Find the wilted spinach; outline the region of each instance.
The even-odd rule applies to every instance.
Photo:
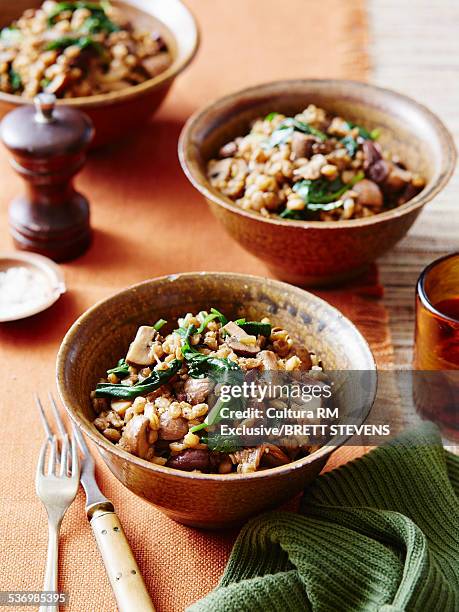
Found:
[[[201,442],[207,444],[209,450],[217,452],[231,453],[235,452],[243,447],[243,444],[241,438],[237,436],[229,435],[227,436],[215,433],[201,436]]]
[[[298,120],[294,118],[286,118],[272,134],[267,143],[267,148],[273,148],[282,144],[286,143],[295,131],[314,136],[323,142],[327,138],[326,134],[304,122]]]
[[[254,321],[248,321],[247,322],[245,318],[234,321],[240,327],[247,333],[255,336],[262,335],[266,337],[270,337],[272,327],[271,324]]]
[[[358,128],[358,133],[360,137],[366,140],[377,140],[381,132],[377,128],[370,131],[364,127],[354,123],[350,121],[346,121],[348,128],[351,129]]]
[[[303,210],[297,211],[293,211],[286,209],[279,215],[285,219],[293,219],[300,220],[308,218],[308,213],[325,212],[331,211],[341,207],[343,203],[340,199],[343,194],[350,189],[358,182],[364,178],[364,173],[360,172],[349,182],[345,184],[338,178],[333,181],[328,181],[327,179],[303,180],[297,183],[293,186],[293,190],[304,200],[306,206]]]
[[[133,399],[140,395],[144,395],[152,392],[168,382],[173,376],[179,372],[183,364],[182,361],[175,359],[168,364],[169,368],[166,370],[154,370],[148,377],[132,386],[127,386],[120,383],[99,383],[96,387],[95,396],[99,398],[104,397],[126,399]]]
[[[21,89],[22,89],[23,85],[21,77],[13,68],[10,68],[9,74],[11,87],[13,91],[17,91]]]
[[[90,48],[97,52],[100,56],[104,56],[106,53],[102,45],[98,42],[93,40],[91,37],[87,36],[76,38],[66,36],[54,40],[47,44],[45,48],[47,50],[57,50],[64,49],[68,47],[73,45],[77,46],[82,50]]]
[[[107,375],[114,374],[120,378],[122,378],[126,377],[129,373],[129,366],[126,362],[124,358],[121,358],[118,362],[116,367],[111,369],[107,370]]]
[[[352,136],[349,135],[340,140],[344,145],[350,157],[353,158],[355,155],[358,149],[359,144],[357,142]]]

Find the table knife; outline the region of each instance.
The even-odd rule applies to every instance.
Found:
[[[85,510],[99,548],[116,601],[119,612],[154,612],[154,607],[135,559],[112,502],[105,497],[97,484],[95,477],[95,463],[82,434],[73,423],[73,429],[83,456],[81,467],[80,480],[86,494],[86,503]]]

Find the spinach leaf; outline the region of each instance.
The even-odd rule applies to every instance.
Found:
[[[241,449],[243,446],[241,438],[237,436],[229,435],[227,436],[215,433],[209,435],[205,435],[201,436],[201,442],[206,443],[210,451],[213,451],[227,453],[232,453],[236,451]]]
[[[225,325],[228,321],[228,320],[225,315],[215,308],[212,307],[211,309],[211,313],[216,314],[220,321],[222,325]]]
[[[91,37],[87,36],[76,38],[65,36],[51,41],[47,46],[46,44],[45,50],[59,50],[64,49],[70,46],[75,45],[79,47],[83,50],[87,48],[91,48],[95,51],[101,56],[104,56],[106,53],[102,45],[98,42],[94,41]]]
[[[192,325],[187,328],[180,328],[176,330],[182,338],[182,353],[188,367],[188,374],[193,378],[204,378],[208,377],[220,384],[242,386],[244,379],[244,374],[237,364],[227,359],[214,357],[200,353],[198,350],[191,346],[189,340],[197,331],[196,326]],[[227,400],[218,399],[208,414],[204,422],[191,428],[192,433],[199,431],[216,423],[219,419],[219,415],[223,407],[235,405],[240,408],[241,400],[234,398],[230,398]]]
[[[308,180],[303,180],[297,183],[293,186],[293,190],[299,194],[305,202],[305,209],[293,211],[286,208],[280,215],[281,218],[295,220],[305,220],[309,218],[309,213],[324,212],[328,212],[341,207],[343,203],[340,199],[343,194],[350,189],[365,176],[363,172],[359,172],[355,176],[349,183],[343,184],[340,178],[330,182],[326,179]]]
[[[210,322],[218,318],[220,322],[223,326],[228,322],[226,317],[221,312],[214,308],[211,308],[210,313],[205,318],[199,327],[196,333],[202,333]]]
[[[95,395],[97,397],[132,399],[140,395],[144,395],[152,392],[168,382],[181,368],[183,364],[181,360],[174,360],[169,363],[169,370],[154,370],[151,375],[141,382],[131,386],[126,386],[119,383],[99,383],[96,388]]]
[[[82,31],[86,32],[89,34],[93,34],[102,32],[111,33],[119,31],[120,27],[108,18],[103,10],[94,13],[84,21]]]
[[[48,25],[53,25],[57,16],[58,16],[63,12],[70,11],[72,12],[80,8],[84,8],[92,12],[102,12],[105,16],[105,13],[101,4],[94,2],[88,2],[81,0],[74,2],[59,2],[54,8],[51,12],[48,17]]]
[[[284,126],[281,124],[271,135],[266,144],[266,148],[270,149],[285,143],[290,139],[294,132],[294,128],[290,126]]]
[[[107,370],[107,375],[112,374],[114,374],[120,378],[122,378],[128,375],[129,375],[129,366],[126,362],[124,358],[123,358],[118,361],[117,367]]]
[[[219,315],[215,313],[211,313],[206,316],[197,330],[197,333],[202,333],[206,328],[209,323],[217,318],[219,318]]]
[[[351,129],[357,128],[359,136],[366,140],[377,140],[380,135],[380,129],[376,128],[370,131],[363,127],[350,121],[346,121],[347,124],[350,130]]]
[[[295,183],[293,190],[301,196],[307,205],[312,204],[325,204],[332,203],[339,199],[345,192],[352,188],[352,186],[364,178],[364,173],[360,172],[349,182],[345,184],[339,179],[332,181],[328,181],[327,179],[305,180]]]
[[[203,354],[190,345],[189,339],[198,331],[193,324],[187,328],[180,328],[176,331],[182,338],[182,353],[187,364],[189,375],[193,378],[204,378],[208,376],[220,383],[225,384],[234,384],[242,382],[243,376],[242,371],[237,364],[227,359],[212,356]]]
[[[352,136],[349,135],[341,139],[341,141],[344,144],[347,151],[350,157],[353,158],[358,150],[358,146],[359,146],[357,142]]]
[[[323,142],[327,139],[326,134],[306,123],[293,118],[286,118],[279,126],[276,130],[274,130],[266,144],[267,148],[273,148],[282,144],[286,143],[293,134],[296,131],[314,136]]]
[[[240,327],[247,333],[255,336],[262,335],[268,337],[270,336],[272,327],[270,323],[263,323],[255,321],[248,321],[247,322],[245,318],[234,321]]]
[[[10,68],[9,74],[11,87],[13,91],[17,91],[21,89],[22,89],[23,86],[21,76],[12,68]]]
[[[309,134],[314,136],[323,142],[327,139],[327,135],[323,132],[313,127],[306,123],[293,118],[288,118],[282,123],[293,128],[297,131],[301,132],[305,134]]]

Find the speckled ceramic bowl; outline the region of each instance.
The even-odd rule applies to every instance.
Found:
[[[281,325],[290,331],[293,337],[316,351],[328,369],[375,371],[375,364],[367,343],[351,322],[326,302],[302,290],[280,282],[251,276],[226,273],[190,273],[153,279],[126,289],[92,307],[75,322],[63,340],[57,359],[57,383],[62,400],[72,419],[97,445],[110,470],[127,488],[155,505],[172,518],[185,524],[207,528],[215,528],[240,521],[267,508],[273,507],[296,494],[320,473],[334,447],[327,446],[302,459],[284,466],[244,475],[237,474],[225,475],[182,472],[153,464],[127,453],[108,441],[91,423],[94,417],[89,397],[100,376],[124,354],[139,325],[163,317],[171,321],[186,312],[194,312],[214,306],[233,317],[247,316],[256,320],[268,315],[274,324]],[[376,390],[374,383],[369,389],[366,411],[371,408]]]
[[[159,31],[171,50],[173,57],[173,61],[169,68],[155,77],[140,84],[109,93],[92,96],[59,100],[57,104],[64,104],[77,108],[90,116],[96,129],[96,134],[92,146],[105,145],[130,135],[133,130],[146,123],[158,108],[167,94],[176,76],[186,68],[193,58],[198,48],[199,36],[197,25],[190,11],[181,0],[113,0],[112,4],[120,9],[137,28],[147,31]],[[2,3],[0,18],[0,28],[6,26],[16,19],[27,9],[40,7],[44,0],[17,0]],[[0,92],[0,119],[7,113],[20,105],[32,102],[20,96]]]
[[[216,101],[191,117],[182,131],[179,144],[179,152],[182,168],[193,185],[204,195],[214,214],[234,238],[249,251],[262,259],[278,278],[301,285],[329,285],[358,275],[374,260],[393,247],[408,231],[424,205],[440,192],[448,181],[455,167],[456,153],[452,137],[439,119],[426,108],[407,97],[389,90],[357,82],[336,80],[295,80],[275,82],[252,87]],[[428,181],[424,190],[404,205],[369,218],[332,222],[310,221],[290,221],[277,218],[265,218],[254,212],[244,211],[210,185],[206,175],[206,165],[224,143],[248,132],[252,121],[274,110],[291,116],[304,109],[310,102],[369,128],[380,127],[382,132],[380,141],[384,148],[398,154],[410,168],[422,174]]]

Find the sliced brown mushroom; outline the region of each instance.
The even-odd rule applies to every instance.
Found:
[[[119,442],[119,446],[128,452],[142,458],[146,458],[150,447],[148,440],[149,420],[145,415],[141,414],[133,417],[127,424],[124,430],[120,441]]]
[[[293,134],[291,144],[292,151],[296,159],[300,158],[304,158],[309,159],[313,154],[313,146],[316,141],[313,136],[308,135],[295,131]]]
[[[411,181],[404,189],[401,194],[397,201],[397,204],[400,205],[407,202],[417,195],[421,191],[423,187],[421,186],[415,186]]]
[[[278,446],[271,444],[267,443],[263,445],[263,453],[261,457],[261,462],[265,465],[269,467],[275,467],[289,463],[290,459]]]
[[[224,339],[226,343],[238,356],[252,356],[258,354],[261,349],[259,344],[256,338],[248,334],[234,322],[230,320],[222,329],[227,333],[229,337]]]
[[[160,439],[172,441],[178,440],[184,437],[188,432],[188,422],[182,417],[172,418],[170,414],[166,410],[160,417],[160,426],[158,434]]]
[[[374,163],[368,168],[367,175],[369,179],[380,185],[385,181],[389,174],[390,169],[387,161],[380,159]]]
[[[365,170],[369,168],[376,162],[382,159],[381,153],[378,147],[372,142],[368,140],[365,140],[362,146],[363,151],[364,155],[364,168]]]
[[[237,473],[250,473],[257,470],[261,460],[263,452],[263,445],[255,448],[246,448],[230,454],[230,457],[233,463],[237,464]]]
[[[405,170],[394,164],[389,164],[389,173],[384,183],[384,189],[391,193],[398,193],[408,185],[410,184],[412,177],[411,172]]]
[[[209,470],[210,464],[209,451],[202,449],[187,449],[172,457],[167,462],[165,466],[185,471],[199,470],[205,472]]]
[[[210,391],[210,387],[211,383],[209,378],[197,379],[192,378],[188,378],[185,383],[183,390],[186,395],[186,401],[193,405],[194,405],[206,402],[208,396]]]
[[[138,328],[136,336],[130,346],[126,357],[126,361],[134,364],[146,366],[151,365],[156,362],[155,355],[152,345],[153,342],[158,333],[153,327],[147,326],[142,326]]]
[[[267,350],[259,351],[258,357],[261,361],[261,370],[264,371],[278,370],[277,358],[276,354],[272,351]]]
[[[164,53],[160,53],[160,54],[146,58],[142,60],[142,65],[144,68],[152,78],[158,75],[163,72],[170,66],[171,60],[169,54]]]
[[[364,206],[379,208],[383,205],[383,195],[378,185],[374,182],[368,179],[363,179],[355,184],[351,189],[358,194],[358,202]]]

